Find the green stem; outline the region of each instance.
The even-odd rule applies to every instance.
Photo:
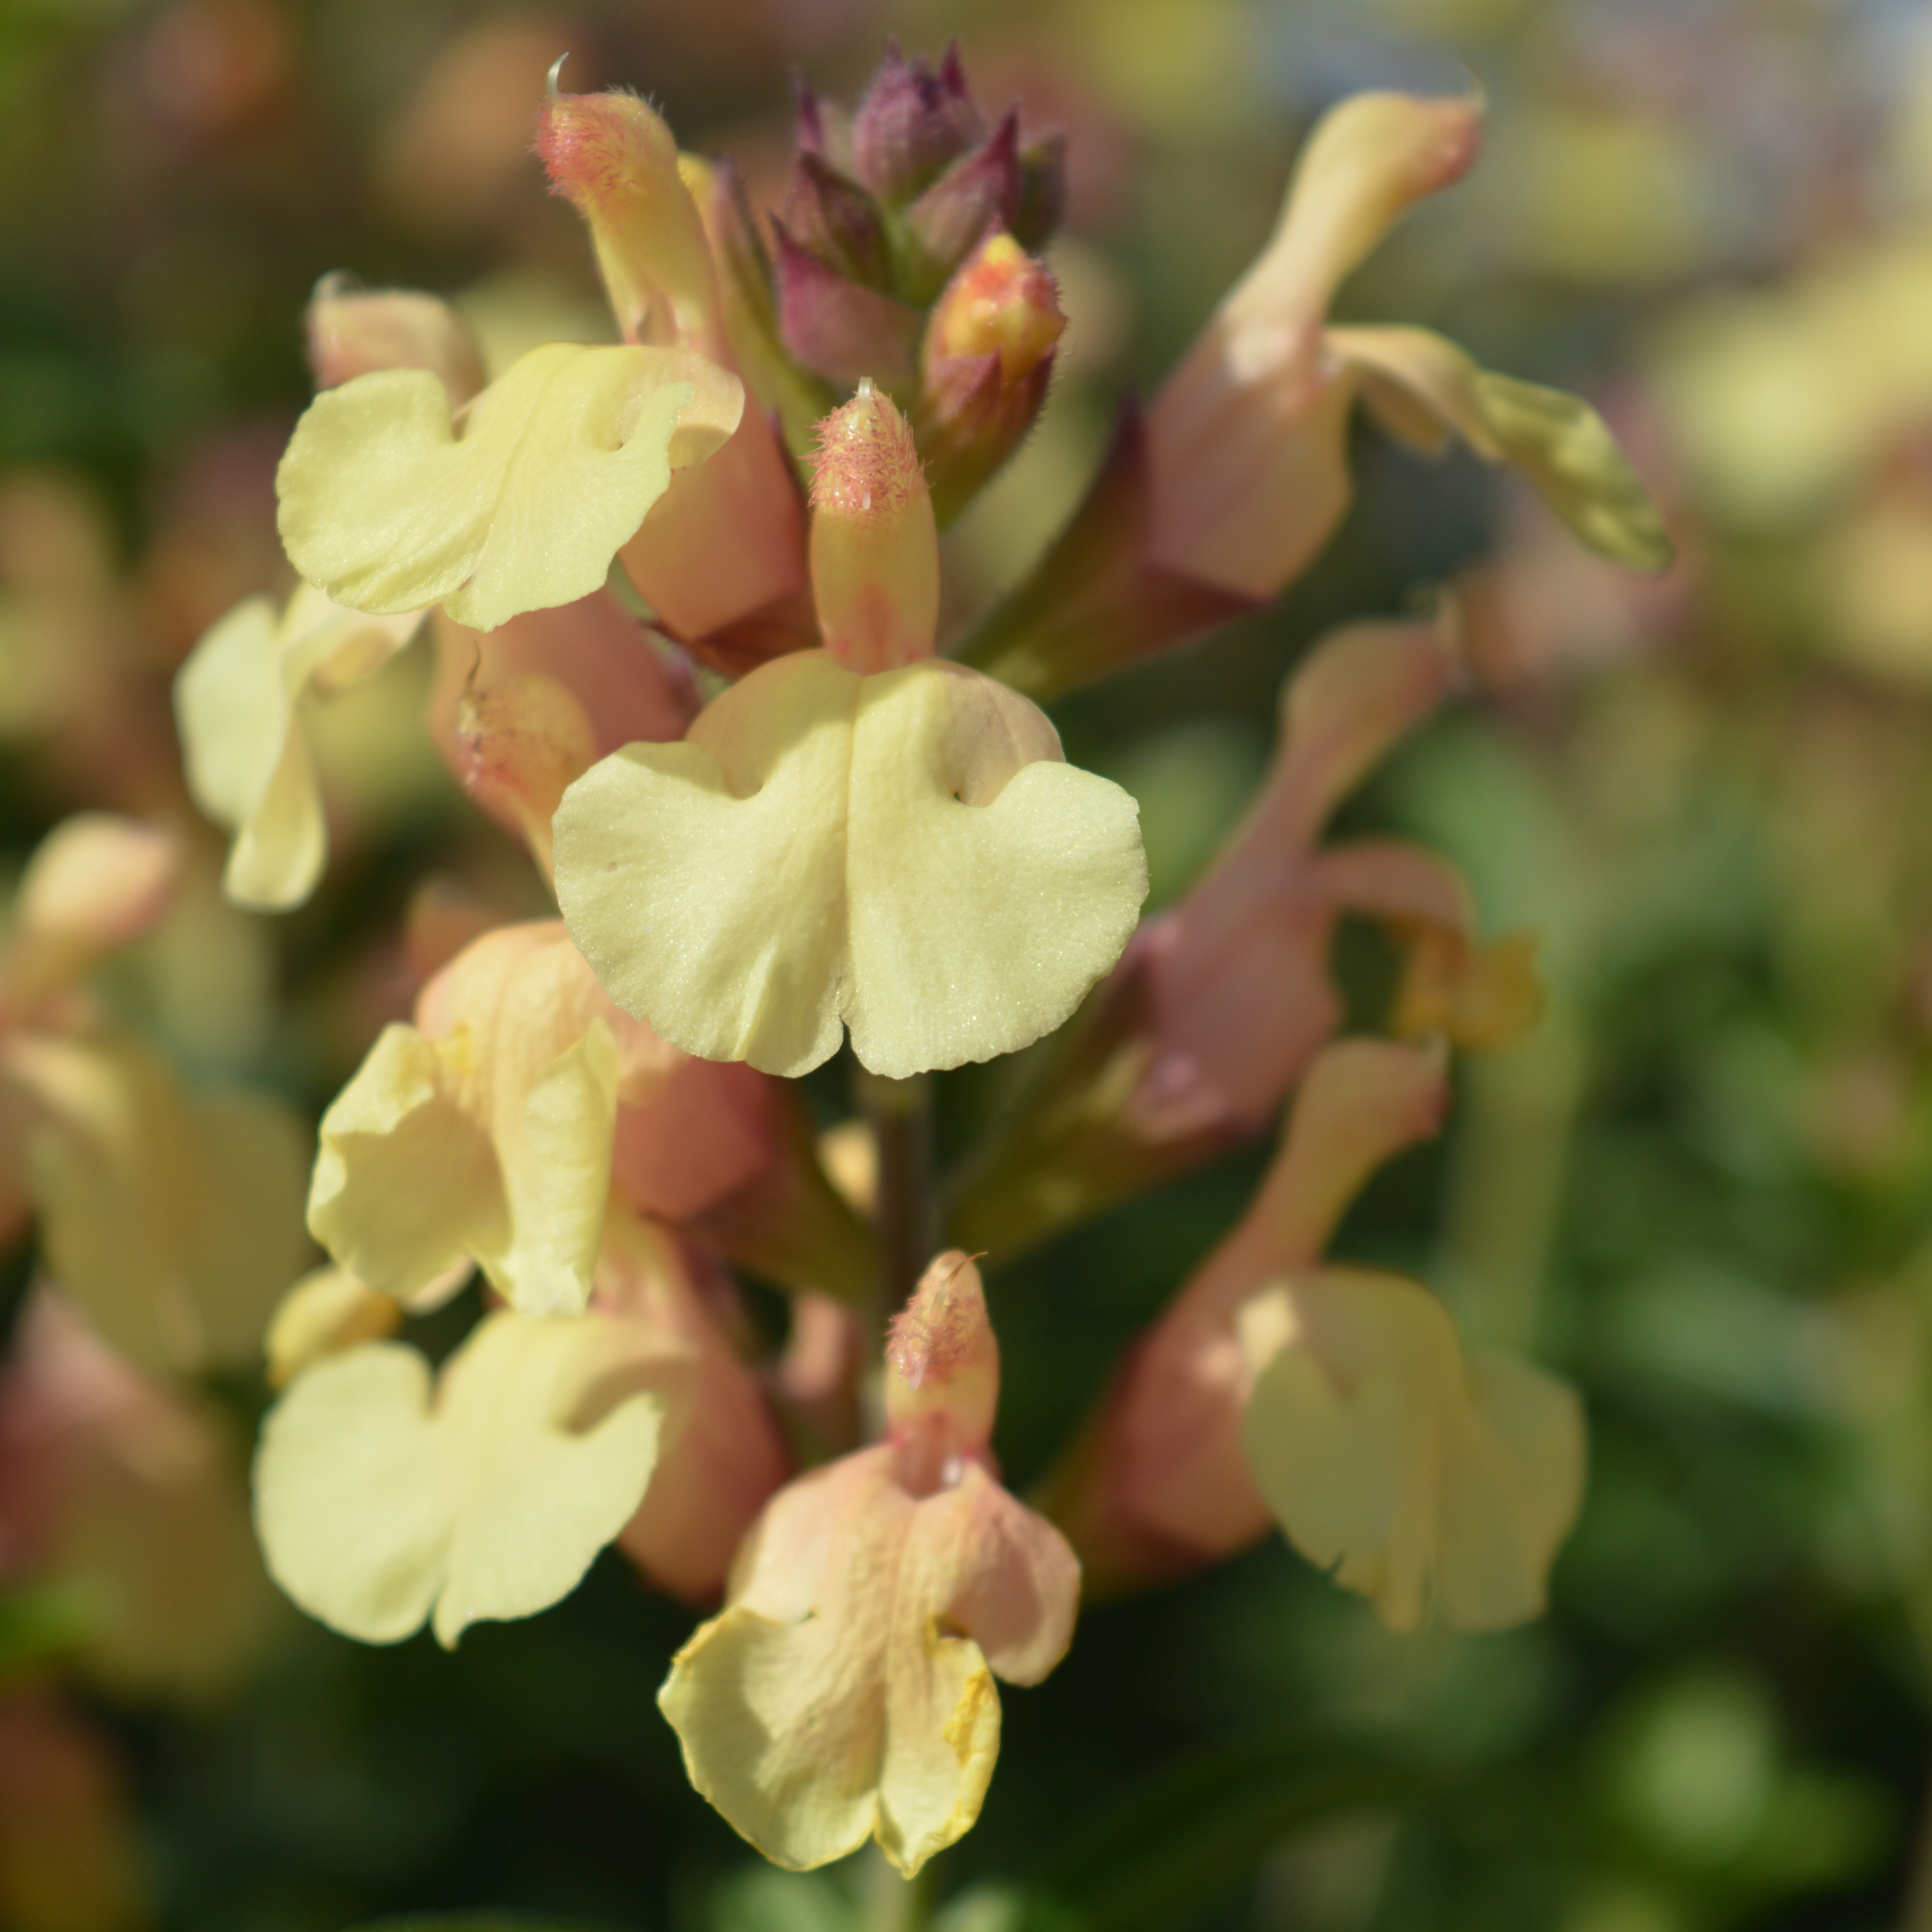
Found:
[[[875,1317],[875,1330],[882,1335],[886,1321],[904,1305],[932,1256],[936,1237],[932,1153],[932,1087],[926,1076],[894,1081],[861,1070],[858,1078],[858,1096],[875,1136],[878,1162],[877,1221],[880,1254]]]
[[[905,1879],[889,1863],[875,1844],[866,1848],[867,1867],[862,1889],[864,1932],[922,1932],[930,1922],[932,1900],[931,1860],[914,1879]]]

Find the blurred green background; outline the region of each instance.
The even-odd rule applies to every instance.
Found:
[[[1394,1636],[1276,1541],[1185,1586],[1092,1612],[1048,1684],[1007,1696],[1001,1761],[981,1823],[943,1865],[948,1932],[1208,1927],[1300,1932],[1661,1932],[1932,1924],[1918,1817],[1932,1734],[1932,16],[1908,0],[632,0],[514,10],[428,0],[3,0],[0,61],[0,832],[15,862],[52,820],[82,804],[183,814],[166,686],[196,637],[238,597],[289,581],[273,536],[272,466],[308,392],[298,319],[326,270],[454,296],[490,344],[604,327],[580,226],[526,152],[544,70],[568,50],[571,86],[638,86],[696,150],[732,154],[767,200],[782,178],[789,73],[855,94],[889,32],[926,51],[958,33],[980,98],[1069,130],[1072,210],[1053,258],[1072,322],[1049,412],[1018,462],[951,539],[950,582],[967,602],[1015,579],[1084,486],[1120,386],[1154,385],[1268,231],[1297,142],[1323,105],[1360,86],[1486,88],[1491,135],[1474,176],[1414,215],[1346,291],[1344,314],[1438,326],[1492,367],[1591,394],[1663,498],[1684,556],[1661,583],[1637,584],[1580,555],[1525,495],[1469,459],[1426,465],[1364,434],[1358,506],[1319,562],[1276,608],[1060,706],[1069,752],[1140,800],[1160,902],[1204,861],[1264,767],[1281,677],[1325,627],[1454,581],[1468,601],[1476,685],[1351,802],[1346,824],[1418,835],[1468,869],[1489,928],[1540,928],[1552,1010],[1528,1042],[1462,1069],[1450,1130],[1376,1181],[1340,1244],[1440,1286],[1475,1339],[1531,1348],[1586,1392],[1593,1474],[1546,1621],[1504,1637]],[[653,1694],[692,1622],[608,1556],[576,1597],[534,1622],[374,1651],[284,1614],[218,1693],[170,1701],[104,1687],[82,1642],[17,1576],[0,1628],[0,1684],[60,1705],[89,1739],[82,1785],[132,1876],[116,1897],[20,1918],[19,1932],[331,1932],[388,1915],[492,1906],[676,1932],[832,1932],[854,1923],[847,1881],[768,1874],[686,1784]],[[266,1081],[317,1113],[401,999],[398,929],[410,890],[434,867],[533,904],[522,855],[464,805],[416,723],[422,669],[407,656],[324,725],[338,855],[316,901],[279,922],[224,909],[212,833],[175,920],[116,971],[113,997],[188,1067]],[[1115,1355],[1237,1214],[1264,1157],[1255,1149],[991,1277],[1008,1380],[998,1447],[1016,1487],[1040,1472]],[[0,1862],[46,1852],[50,1772],[0,1738]],[[956,1082],[943,1128],[962,1146],[1012,1074]],[[1370,1018],[1383,962],[1352,932],[1342,955]],[[219,1390],[243,1442],[262,1392]]]

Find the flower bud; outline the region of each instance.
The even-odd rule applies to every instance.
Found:
[[[947,521],[965,506],[1029,431],[1044,400],[1058,340],[1066,326],[1052,278],[1043,266],[1026,254],[1009,233],[989,236],[955,278],[933,312],[925,343],[918,416],[920,448],[926,455],[936,518]]]
[[[886,56],[853,118],[850,138],[854,171],[863,184],[888,204],[896,206],[911,200],[984,136],[984,122],[964,80],[956,44],[950,46],[936,74],[923,61],[906,59],[896,42],[889,42]]]
[[[601,273],[626,341],[682,344],[716,358],[723,350],[716,282],[703,222],[680,175],[676,141],[667,124],[645,102],[623,91],[571,95],[554,90],[540,112],[535,144],[554,192],[569,199],[590,226]]]
[[[826,649],[849,668],[863,674],[896,668],[932,654],[938,613],[939,566],[933,510],[910,426],[892,402],[864,381],[856,397],[821,423],[812,490],[812,518],[809,544],[812,582]]]
[[[452,410],[460,408],[483,389],[486,379],[481,350],[466,322],[454,308],[432,296],[407,290],[364,291],[353,286],[349,278],[338,272],[324,276],[317,284],[304,320],[309,362],[319,388],[333,388],[373,370],[419,368],[439,376],[448,391]]]
[[[799,244],[844,276],[877,290],[890,290],[892,280],[891,252],[877,204],[864,189],[845,178],[819,155],[807,152],[796,158],[786,208],[788,230]]]
[[[834,384],[850,384],[870,376],[888,388],[902,390],[911,385],[921,317],[917,310],[848,278],[808,251],[782,223],[772,224],[779,329],[787,350],[807,370]]]
[[[182,839],[170,829],[103,812],[88,812],[64,819],[38,846],[22,875],[14,907],[14,928],[0,962],[0,1021],[22,1019],[55,993],[79,980],[111,952],[137,940],[160,922],[173,904],[184,862]]]
[[[905,293],[915,302],[930,299],[989,229],[1010,230],[1019,217],[1022,186],[1017,112],[1010,111],[983,146],[955,164],[905,212],[904,227],[912,249]]]
[[[984,1459],[997,1411],[999,1376],[998,1343],[988,1319],[980,1276],[973,1260],[957,1250],[941,1254],[929,1265],[905,1307],[890,1323],[886,1346],[886,1409],[890,1433],[900,1450],[901,1477],[915,1492],[937,1484],[945,1463],[962,1458]]]

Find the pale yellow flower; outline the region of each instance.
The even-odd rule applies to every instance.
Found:
[[[185,1094],[161,1058],[130,1039],[22,1034],[0,1045],[0,1074],[30,1105],[26,1164],[47,1270],[110,1342],[142,1366],[186,1373],[253,1360],[268,1310],[308,1252],[298,1220],[304,1137],[290,1110],[266,1097],[237,1091]]]
[[[432,1620],[438,1641],[452,1648],[470,1622],[532,1615],[566,1595],[638,1508],[652,1477],[667,1407],[686,1399],[692,1357],[683,1345],[648,1324],[590,1315],[535,1320],[504,1310],[488,1316],[435,1378],[419,1352],[395,1342],[371,1342],[326,1358],[299,1376],[266,1420],[256,1466],[256,1524],[272,1576],[302,1608],[343,1633],[372,1642],[398,1641]]]
[[[306,583],[298,587],[278,619],[268,598],[254,596],[237,606],[205,633],[176,676],[174,700],[189,790],[206,816],[235,835],[223,883],[226,896],[239,904],[266,910],[286,910],[302,903],[316,888],[327,858],[327,822],[303,716],[314,704],[371,677],[412,638],[422,614],[373,617],[335,604]]]
[[[618,1004],[691,1052],[796,1076],[836,1052],[844,1023],[862,1064],[893,1078],[997,1056],[1025,1046],[1065,1021],[1132,933],[1147,884],[1134,801],[1117,785],[1066,764],[1054,728],[1031,704],[986,676],[936,659],[861,676],[822,651],[792,654],[760,668],[706,707],[680,746],[633,746],[596,766],[566,793],[554,824],[558,896],[573,934]]]
[[[602,586],[614,556],[669,485],[673,472],[710,456],[737,428],[745,398],[739,380],[700,355],[682,349],[550,344],[526,353],[462,412],[459,428],[441,377],[424,369],[392,369],[368,374],[318,396],[298,424],[278,474],[280,533],[290,558],[306,579],[360,610],[397,614],[441,603],[456,621],[485,631],[524,611],[572,602]]]
[[[1339,520],[1352,492],[1347,446],[1348,417],[1358,396],[1390,432],[1426,450],[1441,449],[1454,434],[1486,460],[1516,465],[1584,543],[1637,568],[1660,569],[1672,552],[1654,506],[1600,417],[1578,398],[1483,370],[1451,342],[1418,328],[1330,327],[1327,312],[1336,290],[1412,202],[1457,180],[1474,160],[1480,139],[1480,103],[1369,92],[1345,100],[1322,119],[1305,146],[1276,232],[1155,398],[1146,418],[1148,459],[1153,487],[1152,560],[1196,580],[1256,599],[1271,597],[1310,559]]]
[[[1437,1127],[1448,1096],[1440,1052],[1360,1038],[1328,1046],[1306,1074],[1280,1151],[1245,1216],[1127,1358],[1061,1484],[1055,1509],[1090,1567],[1118,1581],[1179,1571],[1239,1550],[1276,1523],[1305,1556],[1370,1598],[1385,1622],[1410,1629],[1430,1612],[1460,1629],[1501,1628],[1539,1613],[1549,1565],[1580,1506],[1584,1461],[1582,1410],[1573,1390],[1528,1363],[1492,1354],[1466,1361],[1449,1311],[1418,1282],[1324,1264],[1321,1256],[1346,1208],[1378,1166]]]
[[[1413,1630],[1432,1612],[1451,1628],[1472,1631],[1505,1628],[1541,1613],[1550,1565],[1581,1506],[1586,1432],[1575,1391],[1532,1364],[1498,1354],[1466,1358],[1453,1319],[1440,1301],[1419,1284],[1387,1274],[1331,1267],[1276,1282],[1247,1303],[1238,1317],[1242,1348],[1253,1379],[1242,1422],[1250,1467],[1273,1515],[1298,1550],[1342,1585],[1369,1597],[1384,1623]]]
[[[1033,1684],[1051,1672],[1070,1643],[1079,1590],[1078,1564],[1058,1531],[1006,1492],[988,1466],[987,1441],[997,1390],[997,1359],[976,1270],[956,1252],[937,1259],[895,1330],[887,1384],[890,1439],[801,1477],[772,1500],[740,1552],[725,1611],[700,1629],[676,1657],[659,1702],[679,1734],[692,1782],[769,1859],[794,1870],[829,1863],[875,1838],[886,1858],[908,1876],[975,1822],[997,1758],[1001,1714],[993,1678]]]
[[[1127,941],[1148,887],[1134,801],[1117,785],[1066,765],[1053,725],[1030,702],[984,674],[932,656],[940,595],[934,518],[910,425],[869,383],[820,426],[810,548],[812,583],[826,647],[762,664],[704,710],[678,745],[632,744],[593,767],[567,790],[554,822],[556,889],[573,935],[618,1004],[691,1053],[797,1076],[831,1057],[849,1026],[856,1057],[872,1071],[896,1078],[1014,1052],[1062,1023]]]
[[[667,1048],[617,1015],[560,926],[548,922],[500,928],[472,944],[424,990],[416,1024],[386,1027],[357,1074],[324,1115],[309,1203],[310,1228],[340,1264],[368,1286],[407,1301],[467,1258],[481,1264],[494,1286],[526,1315],[581,1310],[589,1296],[608,1198],[620,1081],[631,1076],[667,1059]]]

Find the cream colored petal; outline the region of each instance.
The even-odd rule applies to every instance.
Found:
[[[1396,220],[1417,200],[1450,185],[1468,170],[1480,146],[1484,104],[1480,98],[1423,98],[1390,92],[1366,92],[1346,98],[1322,117],[1303,148],[1279,226],[1265,252],[1228,300],[1228,308],[1244,317],[1251,311],[1319,317],[1342,279],[1378,244]]]
[[[990,1669],[1004,1681],[1026,1685],[1042,1682],[1060,1662],[1070,1644],[1078,1607],[1081,1574],[1078,1559],[1058,1528],[1015,1498],[979,1465],[968,1465],[958,1485],[923,1499],[916,1513],[907,1560],[909,1567],[932,1567],[931,1582],[922,1588],[949,1626],[956,1626],[977,1643]]]
[[[321,879],[327,860],[327,825],[319,783],[308,746],[297,728],[291,728],[283,740],[280,756],[250,812],[237,830],[223,875],[223,893],[232,903],[261,910],[286,910],[307,902]]]
[[[342,1268],[326,1266],[311,1272],[289,1290],[273,1312],[265,1340],[268,1380],[272,1388],[283,1388],[297,1373],[325,1357],[366,1342],[385,1339],[400,1324],[402,1306],[392,1297],[370,1288]]]
[[[72,1041],[31,1036],[8,1043],[6,1070],[37,1101],[40,1117],[28,1140],[27,1167],[49,1270],[107,1339],[142,1365],[187,1373],[253,1360],[273,1302],[305,1259],[298,1212],[304,1137],[290,1112],[262,1096],[233,1093],[188,1095],[159,1057],[130,1040]]]
[[[998,1751],[1000,1709],[990,1671],[976,1644],[950,1626],[949,1594],[958,1588],[960,1562],[950,1533],[958,1517],[944,1512],[925,1531],[918,1524],[932,1502],[916,1503],[893,1480],[891,1450],[882,1447],[844,1458],[782,1491],[748,1540],[728,1610],[699,1631],[676,1658],[659,1702],[680,1736],[692,1784],[769,1859],[792,1869],[808,1869],[846,1854],[875,1834],[886,1856],[908,1876],[975,1822]]]
[[[212,820],[232,831],[244,823],[278,763],[289,724],[289,708],[282,681],[278,615],[271,599],[257,596],[236,606],[204,633],[176,675],[173,700],[188,788],[196,805]]]
[[[338,1260],[369,1286],[414,1304],[431,1282],[467,1256],[482,1264],[494,1283],[526,1315],[582,1310],[588,1299],[609,1187],[619,1092],[626,1079],[656,1078],[670,1049],[613,1008],[558,921],[500,927],[477,938],[434,977],[417,1002],[420,1028],[391,1027],[324,1119],[310,1203],[310,1226]]]
[[[581,1312],[588,1301],[610,1184],[611,1155],[617,1110],[618,1053],[609,1028],[600,1018],[544,1072],[528,1093],[524,1133],[503,1165],[512,1240],[502,1256],[482,1255],[488,1272],[520,1311],[529,1316]]]
[[[682,747],[634,746],[595,768],[568,792],[556,818],[557,890],[573,934],[616,1002],[688,1052],[796,1076],[831,1055],[845,1018],[862,1063],[894,1077],[1013,1050],[1060,1023],[1125,944],[1147,886],[1134,806],[1119,788],[1064,765],[1052,728],[1034,707],[981,675],[934,661],[863,680],[815,652],[777,659],[743,680],[700,716]]]
[[[404,1300],[422,1289],[467,1256],[502,1252],[510,1230],[498,1162],[488,1136],[459,1103],[454,1090],[466,1041],[440,1047],[405,1024],[386,1027],[360,1070],[324,1115],[308,1204],[309,1229],[339,1264],[370,1287]]]
[[[367,375],[318,397],[298,424],[278,476],[281,536],[303,576],[358,608],[396,612],[441,602],[457,621],[484,631],[524,610],[568,602],[600,587],[614,554],[668,485],[671,470],[711,454],[736,427],[744,400],[738,380],[696,354],[677,350],[550,345],[527,353],[470,406],[459,437],[441,381],[424,370],[391,370]]]
[[[371,676],[410,640],[418,616],[374,617],[336,605],[311,585],[300,585],[278,621],[266,598],[248,599],[220,620],[200,640],[176,679],[175,706],[188,783],[197,805],[212,820],[236,834],[223,885],[234,902],[264,910],[286,910],[306,900],[320,879],[326,856],[326,826],[315,771],[302,731],[299,713],[313,692],[335,692]]]
[[[502,1312],[487,1318],[443,1370],[433,1394],[428,1364],[416,1351],[394,1343],[370,1343],[323,1360],[300,1377],[267,1418],[256,1466],[256,1521],[272,1574],[297,1604],[333,1628],[370,1642],[406,1637],[433,1614],[438,1640],[452,1647],[470,1622],[532,1615],[566,1595],[638,1504],[654,1466],[664,1400],[628,1325],[594,1318],[536,1322]]]
[[[1432,415],[1488,460],[1516,465],[1579,539],[1592,550],[1636,570],[1658,572],[1668,566],[1676,552],[1657,506],[1600,415],[1580,398],[1483,370],[1457,346],[1428,331],[1406,328],[1350,328],[1330,330],[1328,345],[1364,376],[1365,398],[1399,433],[1421,441],[1426,430],[1418,410]]]
[[[932,660],[863,680],[854,742],[848,863],[850,972],[842,1006],[861,1064],[891,1078],[992,1058],[1027,1046],[1062,1024],[1127,943],[1148,887],[1135,801],[1118,785],[1064,763],[1053,728],[1026,699],[959,665]]]
[[[682,746],[633,746],[596,765],[566,793],[554,822],[556,890],[573,937],[616,1002],[685,1050],[712,1059],[746,1060],[767,1072],[799,1076],[836,1052],[841,1037],[836,999],[847,951],[844,880],[847,801],[859,679],[820,652],[783,656],[742,679],[701,713]]]
[[[1540,1614],[1546,1606],[1547,1572],[1581,1508],[1586,1475],[1586,1435],[1582,1405],[1574,1390],[1532,1364],[1492,1354],[1472,1360],[1468,1370],[1470,1407],[1461,1412],[1444,1476],[1438,1582],[1442,1616],[1453,1627],[1472,1631],[1506,1628]]]
[[[1002,1714],[992,1676],[976,1644],[946,1630],[930,1614],[893,1643],[887,1657],[887,1726],[879,1779],[875,1835],[886,1859],[909,1879],[932,1857],[959,1839],[976,1822],[998,1759]]]
[[[1364,1271],[1336,1268],[1293,1279],[1259,1295],[1242,1311],[1242,1343],[1258,1369],[1244,1420],[1243,1441],[1256,1481],[1288,1538],[1310,1560],[1371,1599],[1382,1620],[1398,1629],[1415,1628],[1432,1610],[1456,1628],[1504,1628],[1540,1612],[1548,1567],[1581,1502],[1583,1440],[1580,1410],[1572,1391],[1528,1365],[1498,1358],[1466,1366],[1452,1320],[1439,1301],[1416,1283]]]
[[[886,1723],[885,1654],[896,1626],[892,1585],[912,1502],[891,1482],[886,1456],[876,1450],[828,1466],[782,1490],[748,1539],[727,1610],[701,1628],[676,1656],[658,1703],[679,1736],[692,1784],[765,1857],[791,1870],[812,1869],[858,1849],[874,1829]]]
[[[1450,1370],[1446,1315],[1391,1310],[1381,1283],[1361,1292],[1358,1306],[1342,1313],[1316,1305],[1329,1319],[1310,1334],[1312,1294],[1304,1282],[1288,1296],[1282,1342],[1259,1369],[1246,1408],[1242,1434],[1249,1465],[1272,1515],[1298,1551],[1343,1586],[1370,1598],[1384,1621],[1398,1630],[1418,1628],[1424,1615],[1433,1540],[1432,1495],[1438,1476],[1439,1385]],[[1255,1350],[1254,1330],[1264,1310],[1248,1316],[1244,1340]]]

